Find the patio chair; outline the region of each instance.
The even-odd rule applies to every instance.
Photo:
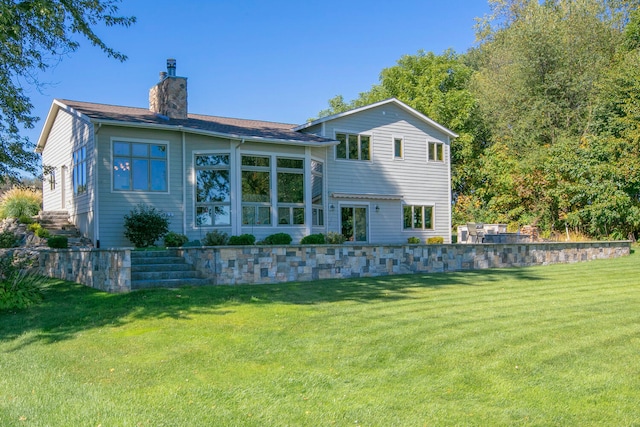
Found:
[[[471,243],[482,243],[484,239],[484,231],[483,224],[467,223],[467,228],[468,232],[467,243],[471,238]]]

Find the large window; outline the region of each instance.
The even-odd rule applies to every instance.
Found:
[[[336,133],[336,140],[340,142],[336,147],[336,159],[362,160],[370,160],[370,136],[342,133]]]
[[[86,151],[86,146],[83,146],[73,152],[73,173],[72,177],[73,185],[73,190],[76,195],[84,193],[87,191],[87,174]]]
[[[271,224],[271,190],[270,167],[270,157],[254,156],[242,156],[242,225],[267,225]]]
[[[323,163],[313,160],[311,162],[311,184],[312,206],[312,226],[324,226],[324,215],[323,192]]]
[[[229,154],[200,154],[195,156],[196,182],[196,226],[226,226],[231,224],[230,189],[230,158]]]
[[[277,168],[277,184],[278,224],[283,225],[299,225],[304,224],[305,220],[304,197],[304,161],[300,159],[277,158],[276,164]]]
[[[113,189],[123,191],[137,191],[166,192],[168,187],[167,178],[168,173],[167,164],[167,145],[146,143],[115,141],[113,145]]]
[[[405,230],[412,229],[433,229],[433,213],[434,211],[433,206],[405,205],[404,208],[403,223],[403,227]]]
[[[428,160],[433,161],[444,161],[444,144],[436,142],[428,142]]]

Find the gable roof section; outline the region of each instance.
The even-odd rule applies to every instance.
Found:
[[[296,132],[322,123],[344,117],[374,108],[390,104],[394,104],[425,123],[441,131],[450,137],[455,138],[459,136],[457,134],[443,126],[406,104],[395,98],[390,98],[379,102],[340,113],[329,116],[323,117],[296,127],[294,129]]]
[[[91,123],[135,127],[152,128],[200,134],[240,140],[311,146],[328,146],[337,145],[337,141],[310,134],[298,132],[293,129],[296,125],[281,123],[240,119],[194,114],[188,114],[188,118],[183,120],[173,119],[158,115],[145,108],[119,106],[55,99],[46,120],[36,147],[36,152],[42,152],[53,123],[59,110],[62,109]]]

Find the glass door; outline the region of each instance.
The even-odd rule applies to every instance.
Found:
[[[368,214],[368,208],[365,206],[341,206],[341,231],[348,242],[368,242],[367,232],[368,226],[367,222]]]

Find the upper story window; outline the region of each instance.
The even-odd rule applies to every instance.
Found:
[[[444,161],[444,144],[439,142],[428,142],[428,161]]]
[[[402,138],[395,138],[393,139],[394,147],[394,159],[403,159],[404,157],[404,143]]]
[[[231,224],[230,189],[230,158],[229,154],[200,154],[195,156],[196,184],[196,225],[201,226],[227,226]]]
[[[73,152],[73,172],[72,176],[73,186],[73,190],[76,195],[84,193],[87,191],[87,179],[86,146],[83,146]]]
[[[167,144],[161,144],[115,141],[113,145],[113,189],[120,191],[135,191],[166,192],[168,187]]]
[[[344,133],[336,133],[336,140],[340,142],[336,147],[336,159],[361,160],[370,160],[371,156],[371,149],[370,136]]]
[[[405,230],[416,229],[425,229],[429,230],[433,228],[434,223],[433,218],[434,209],[433,206],[405,205],[403,209],[403,227]]]
[[[277,158],[276,162],[277,170],[277,182],[278,224],[285,225],[301,225],[305,223],[304,192],[304,161],[301,159]]]

